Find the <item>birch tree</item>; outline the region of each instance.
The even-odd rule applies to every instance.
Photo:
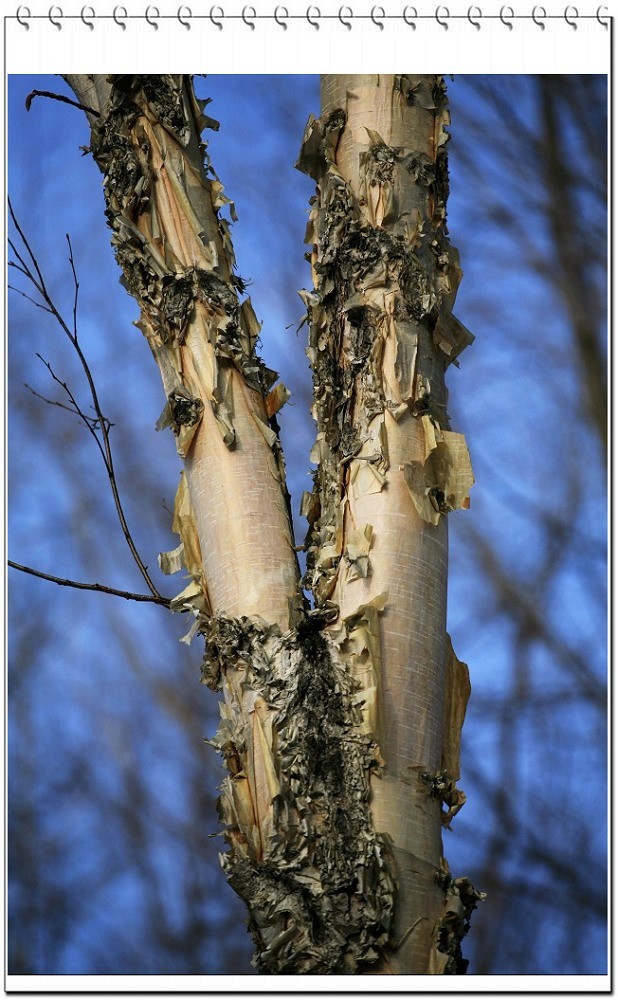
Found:
[[[446,630],[447,514],[467,505],[473,479],[465,440],[449,427],[444,371],[473,338],[451,313],[462,271],[446,233],[448,113],[444,80],[430,76],[326,76],[322,82],[322,114],[307,124],[298,165],[317,182],[307,231],[314,288],[305,293],[317,428],[314,487],[301,504],[309,523],[304,579],[298,566],[277,418],[288,392],[256,354],[259,323],[235,269],[229,226],[220,209],[230,203],[208,159],[202,131],[217,126],[195,96],[190,76],[67,76],[67,80],[89,119],[92,154],[103,173],[107,217],[124,284],[141,308],[138,324],[161,372],[166,400],[158,427],[171,427],[183,465],[172,523],[180,545],[159,558],[165,571],[186,570],[189,582],[171,605],[191,618],[190,634],[205,638],[202,682],[222,694],[220,727],[214,741],[228,768],[219,803],[230,850],[222,858],[229,882],[247,904],[259,970],[266,973],[456,973],[466,971],[460,945],[480,895],[466,878],[453,878],[442,853],[441,831],[466,800],[458,788],[460,732],[469,690],[467,668],[455,657]]]

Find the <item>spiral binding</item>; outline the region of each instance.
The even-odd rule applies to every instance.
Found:
[[[486,21],[498,20],[511,32],[516,21],[531,20],[544,32],[548,21],[564,21],[576,31],[580,20],[595,20],[607,31],[611,18],[607,5],[600,5],[593,14],[580,14],[578,8],[569,3],[560,14],[548,14],[546,8],[539,4],[535,5],[528,14],[516,14],[512,6],[503,5],[497,14],[484,14],[479,5],[471,5],[465,14],[453,14],[446,5],[440,4],[429,14],[418,13],[417,8],[407,4],[399,14],[387,14],[383,6],[374,4],[369,13],[355,13],[349,5],[342,5],[337,14],[323,14],[317,5],[311,4],[301,14],[290,14],[285,4],[278,4],[271,13],[259,14],[254,6],[246,4],[238,14],[226,13],[220,5],[213,5],[208,13],[194,14],[188,5],[180,5],[175,14],[161,14],[157,5],[149,4],[142,14],[129,14],[126,7],[118,4],[111,14],[98,15],[91,5],[84,5],[79,14],[65,14],[59,5],[52,5],[46,14],[32,14],[28,6],[23,3],[9,19],[16,19],[25,30],[29,30],[31,20],[47,19],[60,31],[65,21],[81,20],[86,28],[93,31],[97,20],[113,20],[123,32],[129,21],[145,20],[154,30],[158,30],[160,21],[176,20],[189,31],[192,21],[208,21],[221,32],[226,21],[243,23],[253,32],[259,21],[275,21],[285,32],[289,22],[306,20],[313,29],[319,30],[322,21],[338,21],[346,30],[351,31],[354,22],[371,21],[380,32],[384,30],[386,22],[402,21],[414,32],[421,21],[434,21],[447,31],[451,21],[465,20],[478,31]]]

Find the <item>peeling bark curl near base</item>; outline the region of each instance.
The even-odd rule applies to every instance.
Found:
[[[433,944],[428,971],[431,974],[465,974],[469,963],[463,956],[461,946],[464,936],[469,932],[471,915],[476,908],[478,902],[485,898],[485,894],[476,890],[467,877],[454,879],[447,874],[441,881],[445,891],[444,910],[435,927]]]

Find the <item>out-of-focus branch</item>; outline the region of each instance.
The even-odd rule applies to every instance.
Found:
[[[598,307],[594,300],[594,290],[587,279],[588,274],[587,261],[582,255],[582,247],[579,241],[573,239],[573,228],[585,225],[579,218],[579,207],[576,203],[572,178],[567,167],[568,156],[563,137],[564,124],[558,122],[558,101],[562,92],[561,77],[549,77],[545,79],[540,91],[546,153],[543,163],[547,178],[547,188],[556,193],[548,203],[548,217],[556,249],[554,259],[558,273],[562,295],[571,319],[575,344],[583,373],[582,384],[587,407],[594,427],[603,445],[603,453],[606,458],[608,417],[607,384],[607,365],[598,336]]]
[[[530,639],[539,641],[558,658],[561,664],[578,686],[582,695],[595,705],[604,710],[606,706],[606,692],[602,681],[592,672],[584,654],[572,648],[558,635],[550,622],[544,617],[542,609],[534,601],[531,588],[524,591],[503,564],[490,545],[480,532],[470,528],[469,532],[479,561],[495,590],[497,608],[508,608],[510,617]]]

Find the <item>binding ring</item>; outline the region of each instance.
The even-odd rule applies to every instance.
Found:
[[[157,20],[160,16],[160,13],[157,7],[152,5],[148,6],[145,12],[145,20],[155,29],[153,30],[158,30],[159,24],[158,26]]]
[[[306,14],[306,18],[309,24],[313,26],[317,31],[320,28],[319,19],[321,15],[320,9],[316,7],[311,6],[307,8]],[[312,15],[316,17],[316,20],[312,20]],[[315,15],[312,14],[315,9]]]
[[[513,25],[512,21],[505,20],[505,13],[508,13],[509,18],[514,18],[515,14],[513,8],[509,6],[503,6],[500,11],[500,19],[504,25],[508,28],[509,32],[513,30]]]
[[[352,9],[348,6],[342,6],[339,10],[338,17],[342,25],[346,27],[350,31],[352,27],[351,21],[344,20],[344,15],[349,18],[353,18],[353,14]]]
[[[192,12],[190,8],[186,6],[179,6],[177,13],[177,18],[180,24],[188,30],[192,29],[191,28],[190,19],[193,17]],[[182,19],[186,16],[189,20]],[[185,16],[185,11],[187,12]]]
[[[537,26],[539,26],[544,32],[545,28],[544,20],[547,16],[545,8],[539,6],[535,6],[532,11],[532,19]]]
[[[256,18],[257,16],[255,8],[251,6],[245,6],[242,11],[242,20],[252,31],[255,30],[255,25],[254,21],[248,20],[248,15],[252,18]]]
[[[277,5],[272,15],[265,15],[267,19],[273,19],[283,30],[287,30],[290,14],[287,6]],[[577,6],[568,3],[563,12],[564,22],[575,31],[579,26],[580,12]],[[529,15],[520,15],[532,20],[544,32],[548,15],[545,7],[537,3]],[[370,19],[380,31],[384,30],[386,20],[389,16],[382,5],[376,5],[371,8]],[[445,4],[435,7],[434,18],[436,23],[446,30],[450,27],[451,11]],[[472,27],[479,31],[485,16],[480,6],[473,4],[468,8],[467,18]],[[255,5],[247,5],[242,8],[241,19],[251,31],[255,30],[258,16]],[[50,24],[62,31],[65,14],[59,5],[51,5],[47,15]],[[90,31],[94,30],[97,14],[94,7],[87,4],[81,8],[80,19]],[[513,30],[516,17],[513,6],[505,5],[500,8],[499,19],[509,31]],[[400,15],[402,19],[414,32],[417,28],[418,12],[416,6],[406,5]],[[352,7],[346,4],[340,7],[337,16],[339,23],[349,31],[355,16]],[[305,20],[318,31],[321,26],[322,12],[318,6],[311,5],[306,9]],[[129,15],[126,6],[118,5],[113,8],[112,19],[122,30],[126,30]],[[22,3],[16,10],[15,18],[26,31],[30,30],[31,8]],[[216,5],[211,8],[208,16],[214,27],[221,31],[226,17],[223,7]],[[146,8],[143,17],[153,29],[158,30],[161,16],[158,6],[151,5]],[[182,26],[190,30],[193,17],[192,8],[182,4],[177,11],[176,18]],[[608,5],[597,6],[596,20],[607,31],[610,17]]]
[[[402,16],[405,23],[414,30],[416,30],[416,24],[414,19],[418,17],[417,9],[414,7],[405,6]],[[411,16],[414,20],[409,20],[407,14],[408,11],[412,11]]]
[[[216,20],[216,16],[217,17],[224,20],[225,16],[223,9],[219,6],[213,6],[210,10],[209,17],[213,25],[220,31],[223,29],[223,25],[222,20]]]
[[[26,30],[30,30],[30,26],[27,19],[32,16],[29,8],[25,6],[19,6],[16,13],[16,18],[20,25],[26,29]],[[26,20],[21,20],[23,16]]]
[[[126,30],[126,22],[119,20],[119,13],[126,19],[128,18],[128,13],[126,8],[122,6],[116,6],[113,11],[113,20],[123,31]]]
[[[96,19],[96,14],[92,6],[84,6],[82,8],[80,16],[83,23],[92,31],[94,28],[94,20],[86,20],[86,13],[91,19]]]
[[[441,25],[446,31],[449,28],[448,21],[449,16],[450,18],[450,13],[447,7],[437,6],[435,13],[435,19],[439,25]],[[444,16],[445,20],[441,20],[442,16]],[[444,11],[444,15],[442,15],[442,11]]]
[[[372,21],[381,31],[384,30],[384,25],[383,21],[376,20],[376,15],[381,18],[385,18],[386,14],[384,8],[380,6],[374,6],[371,11],[370,17]]]
[[[287,30],[287,22],[284,20],[290,16],[286,7],[277,6],[275,10],[273,15],[275,20],[283,29],[283,30]],[[279,19],[283,17],[283,20]]]
[[[49,8],[48,15],[49,20],[58,30],[62,30],[62,26],[61,19],[64,17],[62,9],[58,6],[52,6]],[[56,17],[60,18],[57,20],[53,19]],[[56,16],[56,10],[58,13]]]
[[[476,6],[471,6],[468,10],[467,16],[469,21],[472,26],[479,30],[481,29],[481,23],[477,20],[473,20],[472,14],[475,13],[475,16],[482,19],[483,15],[480,7]]]

